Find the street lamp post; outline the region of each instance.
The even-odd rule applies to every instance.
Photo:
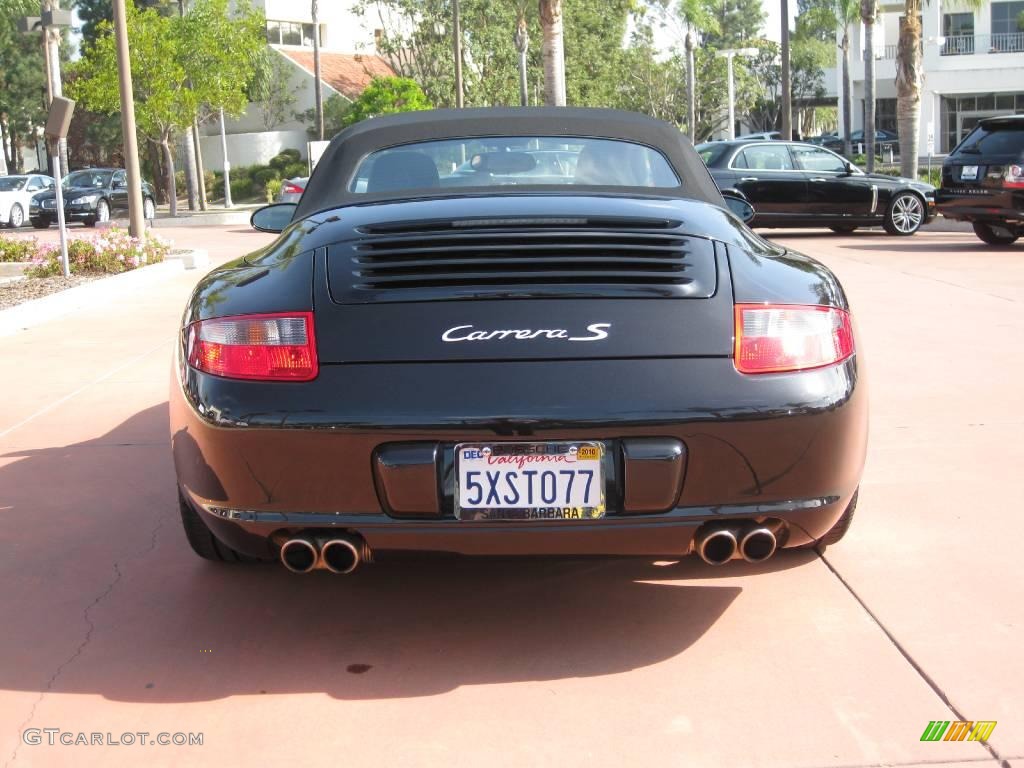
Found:
[[[54,97],[62,97],[62,90],[59,55],[59,43],[60,29],[72,26],[72,11],[54,8],[52,0],[44,0],[40,17],[24,17],[18,21],[19,32],[28,34],[37,30],[42,30],[47,76],[47,107],[51,104]],[[66,138],[59,141],[59,162],[54,174],[62,176],[68,174],[68,160]]]
[[[717,56],[726,58],[727,64],[728,113],[728,139],[735,139],[735,100],[734,85],[733,60],[736,55],[747,56],[754,56],[758,53],[757,49],[751,48],[743,48],[741,49],[724,49],[717,52]]]
[[[134,237],[143,237],[145,230],[145,222],[135,120],[134,99],[126,16],[125,0],[113,0],[113,10],[115,33],[116,55],[118,68],[121,105],[121,119],[129,208],[129,234]]]

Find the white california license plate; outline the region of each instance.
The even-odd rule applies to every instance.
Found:
[[[976,180],[978,176],[978,166],[973,165],[971,166],[962,166],[960,176],[961,180]]]
[[[460,520],[512,520],[563,519],[580,520],[601,518],[605,512],[603,458],[605,446],[598,442],[532,442],[528,443],[485,443],[461,444],[454,447],[457,481],[455,513]]]

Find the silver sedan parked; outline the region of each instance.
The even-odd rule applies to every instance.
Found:
[[[280,191],[274,201],[280,203],[290,202],[297,203],[300,199],[308,181],[308,177],[296,177],[284,181]]]

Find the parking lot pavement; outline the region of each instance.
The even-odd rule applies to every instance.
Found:
[[[1024,762],[1021,575],[1013,502],[1002,489],[1024,467],[1016,379],[1022,372],[1015,341],[1024,329],[1024,249],[988,250],[970,235],[925,233],[910,239],[771,232],[772,237],[825,260],[843,279],[857,315],[872,394],[872,440],[858,516],[848,538],[825,554],[783,554],[761,566],[619,560],[381,562],[350,577],[294,576],[277,567],[219,567],[192,556],[179,527],[168,444],[166,398],[172,340],[185,297],[199,274],[181,271],[151,293],[78,313],[0,340],[5,396],[0,404],[0,616],[0,761],[17,765],[191,765],[290,762],[474,766],[573,765],[798,766],[998,766]],[[203,746],[46,746],[25,744],[20,733],[35,727],[78,733],[203,733]],[[255,248],[268,238],[228,226],[171,233],[180,246],[206,247],[215,261]],[[930,720],[998,720],[989,743],[919,741]]]

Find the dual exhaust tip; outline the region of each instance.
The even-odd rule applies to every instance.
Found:
[[[704,562],[713,565],[721,565],[731,560],[739,558],[751,563],[759,563],[767,560],[776,552],[778,545],[775,533],[765,526],[755,525],[740,526],[732,525],[719,525],[703,528],[699,531],[695,540],[696,551]]]
[[[324,569],[336,574],[349,574],[356,570],[361,563],[370,559],[368,545],[360,538],[346,534],[318,538],[303,536],[289,538],[281,545],[280,560],[286,568],[294,573],[307,573],[319,568]]]

